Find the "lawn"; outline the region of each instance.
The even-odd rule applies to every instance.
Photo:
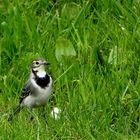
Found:
[[[49,140],[102,140],[140,140],[140,71],[139,67],[140,63],[140,0],[102,0],[98,1],[94,0],[80,0],[74,1],[56,0],[0,0],[0,140]],[[53,80],[54,97],[57,107],[61,108],[60,118],[56,120],[51,117],[51,105],[49,102],[46,107],[46,120],[40,116],[40,109],[35,109],[33,122],[28,120],[28,111],[26,108],[9,123],[7,120],[8,115],[18,103],[18,97],[21,90],[29,75],[29,65],[33,59],[38,57],[42,57],[49,61],[51,65],[46,67],[46,71],[52,76]]]

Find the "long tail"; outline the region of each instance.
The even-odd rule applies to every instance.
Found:
[[[11,121],[16,114],[20,112],[21,108],[21,106],[19,105],[14,109],[13,113],[9,115],[8,120],[9,121]]]

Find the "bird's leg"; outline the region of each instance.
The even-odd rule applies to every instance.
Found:
[[[43,117],[45,122],[46,122],[47,125],[48,123],[46,117],[45,105],[40,108],[41,110],[40,109],[41,113],[41,117]]]
[[[41,109],[41,116],[45,118],[46,117],[45,114],[46,113],[45,110],[45,105],[43,105]]]
[[[31,120],[32,121],[34,117],[33,118],[32,108],[30,106],[29,110],[30,116],[29,115],[29,120]]]

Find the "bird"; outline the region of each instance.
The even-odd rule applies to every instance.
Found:
[[[30,71],[31,69],[30,75],[27,81],[24,85],[19,96],[19,102],[17,106],[13,112],[13,113],[9,115],[8,120],[9,121],[11,121],[15,115],[21,111],[24,107],[27,107],[29,109],[30,117],[31,121],[33,119],[33,115],[32,112],[33,108],[40,107],[44,108],[50,97],[52,92],[52,78],[45,70],[45,65],[49,65],[50,63],[43,58],[35,58],[30,65]]]

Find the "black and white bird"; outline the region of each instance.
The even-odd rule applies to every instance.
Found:
[[[31,73],[29,78],[25,84],[20,94],[19,99],[20,97],[19,104],[17,107],[9,117],[8,119],[9,121],[12,120],[16,113],[17,114],[23,107],[27,107],[29,110],[31,116],[30,116],[32,119],[32,110],[33,108],[41,106],[44,107],[49,99],[50,96],[52,91],[52,79],[50,75],[45,71],[45,65],[49,65],[49,63],[42,58],[38,58],[34,60],[33,60],[30,66],[31,72]]]

